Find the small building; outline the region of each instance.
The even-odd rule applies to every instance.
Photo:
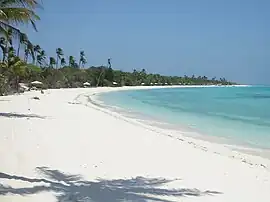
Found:
[[[43,85],[43,83],[39,81],[34,81],[30,83],[33,85]]]
[[[88,82],[84,82],[86,83],[83,83],[83,85],[86,89],[86,87],[90,87],[92,85]]]
[[[37,90],[38,88],[42,88],[43,84],[42,82],[38,81],[34,81],[30,83],[30,89],[33,90]]]

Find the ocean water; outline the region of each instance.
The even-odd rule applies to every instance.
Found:
[[[143,115],[175,126],[189,131],[193,131],[202,136],[207,137],[214,137],[226,140],[231,143],[245,145],[256,148],[270,149],[270,87],[261,87],[251,86],[249,87],[211,87],[199,88],[195,87],[181,88],[167,88],[157,89],[120,91],[101,94],[100,98],[106,105],[115,106],[131,113]]]

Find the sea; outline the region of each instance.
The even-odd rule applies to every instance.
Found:
[[[251,148],[270,149],[270,87],[262,86],[221,86],[219,87],[189,87],[152,89],[134,90],[116,91],[100,94],[99,99],[106,105],[119,110],[124,113],[141,120],[163,123],[173,128],[201,138],[218,139],[226,143],[251,147]]]

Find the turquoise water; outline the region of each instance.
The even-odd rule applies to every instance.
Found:
[[[143,90],[120,91],[101,94],[100,98],[106,104],[116,106],[129,111],[138,112],[174,125],[183,127],[188,130],[195,131],[205,136],[207,135],[217,137],[221,137],[231,142],[248,145],[253,147],[270,149],[270,87],[210,87],[208,88],[170,88]]]

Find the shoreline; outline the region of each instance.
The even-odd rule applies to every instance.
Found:
[[[0,180],[0,200],[4,202],[19,201],[29,201],[54,202],[57,196],[72,197],[76,200],[83,196],[99,202],[126,200],[137,201],[149,201],[151,194],[152,200],[182,201],[203,202],[225,201],[236,202],[240,201],[251,202],[255,200],[266,201],[270,199],[269,189],[270,179],[269,160],[235,151],[217,144],[191,138],[178,134],[174,131],[162,129],[149,125],[145,125],[134,119],[125,117],[118,113],[102,107],[94,100],[99,93],[119,90],[114,88],[85,88],[83,89],[70,89],[46,90],[44,94],[37,92],[31,92],[15,96],[6,96],[0,106],[1,113],[0,120],[1,127],[0,142],[0,159],[1,163]],[[41,100],[33,100],[32,96],[38,96]],[[158,179],[163,179],[163,183],[156,184],[154,183],[159,183]],[[150,193],[146,190],[157,190]],[[77,180],[79,174],[82,179]]]
[[[103,102],[99,97],[100,94],[107,93],[114,91],[133,90],[138,90],[159,89],[158,87],[148,86],[139,86],[137,87],[126,87],[114,89],[109,89],[98,93],[94,93],[94,95],[91,95],[91,103],[100,107],[118,114],[130,120],[134,120],[134,119],[144,125],[149,125],[156,128],[169,131],[174,132],[188,138],[194,139],[195,141],[199,140],[204,142],[217,144],[231,149],[233,151],[237,151],[249,155],[261,157],[270,160],[270,149],[257,147],[248,144],[240,143],[234,143],[233,141],[226,138],[213,136],[208,134],[203,135],[196,131],[191,130],[182,128],[183,126],[176,127],[170,128],[162,128],[162,126],[159,126],[160,124],[171,125],[170,123],[165,123],[161,120],[157,120],[152,117],[147,117],[141,113],[137,113],[143,116],[140,118],[136,117],[136,112],[126,112],[124,108],[114,106],[112,107]],[[219,86],[189,86],[192,87],[202,87],[200,88],[209,87],[221,87]],[[250,87],[250,85],[238,85],[233,87]],[[173,86],[171,88],[184,88],[187,86]],[[171,86],[163,86],[165,87],[160,88],[170,88]],[[142,121],[147,121],[147,124],[142,123]],[[158,124],[151,124],[155,122]],[[134,115],[135,116],[131,116],[131,114]]]

